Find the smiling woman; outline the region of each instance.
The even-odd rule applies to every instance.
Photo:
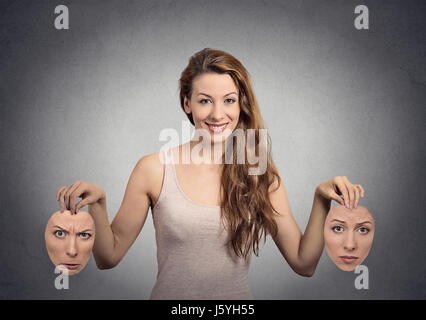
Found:
[[[45,232],[45,238],[47,251],[51,260],[56,267],[63,266],[68,270],[68,275],[74,275],[80,272],[85,266],[89,260],[94,243],[95,235],[95,225],[91,216],[88,212],[80,211],[78,215],[74,215],[67,210],[63,212],[57,211],[52,215],[47,224]]]
[[[208,72],[199,75],[193,81],[193,91],[192,99],[188,99],[185,95],[183,108],[193,121],[196,129],[207,129],[211,134],[212,142],[220,142],[228,137],[236,127],[239,119],[240,109],[238,95],[238,89],[230,75]],[[212,93],[220,93],[218,96]]]

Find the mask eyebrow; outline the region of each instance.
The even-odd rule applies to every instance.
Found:
[[[334,220],[331,220],[331,222],[336,221],[341,223],[346,224],[346,222],[341,220],[336,219],[332,219]]]
[[[56,227],[64,231],[68,232],[70,231],[58,225],[56,225],[52,227]]]
[[[81,234],[79,233],[92,232],[92,229],[89,228],[78,232],[77,233]],[[69,233],[69,230],[66,229],[58,225],[54,225],[56,226],[52,226],[58,228]]]
[[[84,230],[77,233],[80,233],[90,232],[93,230],[89,229]]]
[[[373,224],[369,221],[363,221],[365,222],[361,222],[356,224],[357,226],[369,223],[369,224]]]

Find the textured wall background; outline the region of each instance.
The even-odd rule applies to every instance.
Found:
[[[148,299],[156,277],[155,235],[150,214],[140,235],[120,264],[112,270],[98,270],[92,257],[84,271],[70,279],[70,289],[58,291],[53,284],[56,276],[44,246],[44,228],[51,214],[59,208],[54,196],[59,186],[72,184],[76,179],[97,183],[106,191],[109,217],[111,222],[121,203],[130,173],[139,158],[160,149],[159,132],[165,128],[181,129],[181,121],[187,119],[179,107],[177,81],[190,56],[206,46],[230,52],[244,64],[251,74],[258,100],[272,139],[274,158],[288,191],[291,209],[303,231],[310,213],[315,186],[337,175],[346,175],[354,183],[362,183],[367,195],[359,204],[370,209],[377,221],[373,248],[364,264],[369,268],[370,290],[355,290],[355,274],[341,271],[323,254],[314,277],[302,278],[291,270],[269,237],[258,258],[253,257],[250,272],[250,286],[255,299],[385,299],[426,298],[425,217],[425,160],[426,6],[424,1],[144,1],[82,1],[9,1],[1,0],[0,5],[0,104],[1,112],[0,299]],[[370,8],[370,30],[354,29],[354,7],[364,3]],[[54,28],[54,7],[61,3],[70,9],[70,29],[59,31]]]

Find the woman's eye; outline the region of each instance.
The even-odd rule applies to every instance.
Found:
[[[54,235],[58,237],[59,238],[63,238],[65,236],[65,232],[61,230],[56,230],[54,233]]]
[[[235,103],[236,100],[231,98],[229,98],[225,100],[227,103]]]
[[[339,233],[343,232],[343,227],[340,226],[336,226],[332,228],[333,231]]]
[[[80,233],[79,236],[83,239],[87,239],[91,237],[91,234],[87,233]]]
[[[207,99],[203,99],[199,101],[201,104],[204,104],[210,101]]]
[[[365,227],[362,227],[357,230],[362,234],[367,234],[369,231],[369,229]]]

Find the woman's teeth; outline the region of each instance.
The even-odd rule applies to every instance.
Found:
[[[211,131],[216,132],[214,133],[219,133],[223,132],[223,131],[225,128],[227,124],[222,125],[220,126],[208,124],[209,127]]]

